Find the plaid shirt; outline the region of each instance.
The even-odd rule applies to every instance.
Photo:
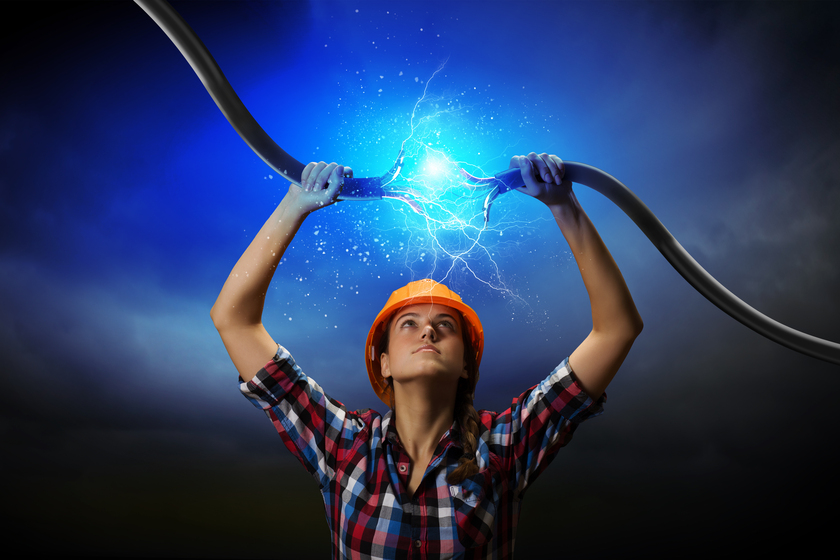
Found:
[[[463,453],[456,423],[443,435],[413,498],[406,490],[412,466],[393,425],[391,411],[383,417],[372,410],[349,412],[341,403],[327,396],[319,385],[303,373],[283,347],[250,383],[241,383],[240,390],[253,404],[266,412],[288,448],[317,480],[321,490],[332,535],[333,557],[337,559],[408,558],[416,559],[461,558],[512,559],[516,527],[523,493],[571,437],[578,423],[601,412],[605,396],[593,403],[572,376],[567,359],[543,381],[512,401],[511,408],[500,414],[481,410],[477,459],[480,472],[457,486],[445,481]]]

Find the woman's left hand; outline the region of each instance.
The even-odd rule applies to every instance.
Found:
[[[541,201],[549,207],[570,203],[571,182],[563,180],[565,170],[563,162],[559,157],[545,153],[539,154],[532,152],[526,156],[513,156],[510,161],[509,169],[520,168],[525,185],[518,190]]]

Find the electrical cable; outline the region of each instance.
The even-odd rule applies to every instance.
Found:
[[[566,179],[593,189],[608,198],[630,217],[677,272],[692,286],[717,307],[744,325],[765,337],[798,352],[835,364],[840,364],[840,344],[812,336],[785,325],[761,313],[744,302],[723,286],[694,260],[646,205],[628,188],[612,176],[592,166],[575,162],[564,162]],[[164,0],[134,0],[150,16],[174,43],[191,66],[226,118],[252,150],[275,171],[289,181],[299,186],[304,165],[282,149],[260,126],[244,105],[201,40],[177,12]],[[512,169],[496,175],[492,183],[495,195],[524,185],[519,169]],[[345,179],[345,190],[351,180],[364,187],[364,195],[355,196],[343,192],[345,199],[372,200],[383,197],[375,192],[382,178],[362,178],[353,180]],[[493,199],[488,197],[485,216]]]

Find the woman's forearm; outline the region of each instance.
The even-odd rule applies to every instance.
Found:
[[[570,192],[570,204],[560,208],[555,207],[551,210],[575,258],[592,304],[593,330],[606,332],[615,330],[618,335],[631,336],[641,330],[642,322],[628,288],[618,267],[591,221],[577,200],[575,194]]]
[[[286,250],[306,217],[291,210],[285,198],[268,219],[235,265],[225,283],[211,311],[211,316],[217,329],[255,325],[261,323],[265,295],[275,271]]]

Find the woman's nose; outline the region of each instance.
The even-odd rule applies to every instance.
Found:
[[[423,327],[422,336],[423,339],[429,339],[433,341],[436,340],[436,332],[431,325],[427,325]]]

